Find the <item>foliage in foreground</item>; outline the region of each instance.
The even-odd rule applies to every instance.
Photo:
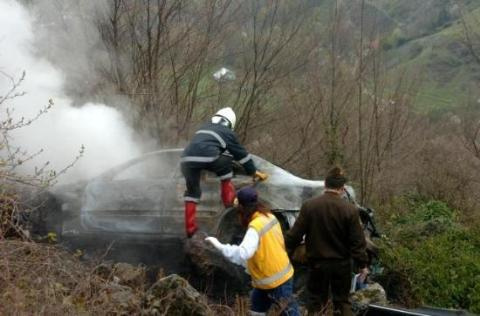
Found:
[[[406,305],[414,305],[420,303],[435,306],[466,309],[475,313],[480,313],[480,230],[476,228],[465,228],[459,224],[457,212],[440,201],[430,200],[406,199],[397,204],[407,208],[402,215],[394,212],[385,227],[387,236],[382,243],[381,261],[385,267],[384,282],[391,299]]]

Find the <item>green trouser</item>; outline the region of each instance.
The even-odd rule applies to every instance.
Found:
[[[339,259],[332,259],[328,260],[320,260],[310,265],[309,276],[307,283],[308,297],[307,306],[309,314],[327,313],[327,305],[330,292],[332,297],[334,315],[353,315],[349,298],[349,293],[351,285],[351,277],[352,267],[351,260]]]

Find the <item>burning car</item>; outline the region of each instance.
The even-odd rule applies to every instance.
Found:
[[[185,182],[180,170],[180,159],[182,148],[151,152],[117,166],[88,181],[54,187],[50,193],[49,211],[40,222],[46,226],[48,231],[55,231],[57,235],[66,238],[71,237],[100,236],[136,240],[175,238],[180,239],[184,238],[184,204],[183,195],[185,188]],[[269,174],[269,180],[255,184],[262,202],[274,212],[285,231],[292,227],[303,201],[322,192],[324,188],[324,182],[303,179],[292,174],[258,156],[252,155],[256,166],[261,170]],[[230,209],[225,210],[220,197],[220,182],[214,173],[205,172],[202,177],[202,197],[197,209],[197,219],[201,230],[216,236],[223,242],[235,242],[241,239],[242,230],[239,226],[235,213]],[[241,165],[235,163],[233,182],[236,188],[252,184],[251,176],[246,175]],[[376,233],[369,210],[360,208],[367,237]],[[344,198],[355,204],[355,196],[352,188],[348,187]]]
[[[235,267],[227,262],[212,249],[206,249],[204,244],[185,243],[184,214],[184,199],[185,181],[180,170],[180,160],[182,148],[162,150],[148,153],[117,166],[90,180],[54,187],[48,192],[46,201],[38,212],[34,212],[30,218],[40,235],[46,235],[51,232],[64,241],[74,243],[73,249],[87,245],[101,245],[103,241],[113,240],[130,244],[140,242],[150,250],[148,254],[141,253],[141,263],[155,261],[150,257],[171,257],[178,257],[170,263],[173,273],[181,266],[193,265],[197,275],[203,275],[202,280],[212,279],[221,283],[218,288],[224,289],[223,283],[226,279],[237,289],[245,289],[248,279],[241,268]],[[242,165],[234,163],[234,175],[232,182],[237,189],[247,185],[255,185],[262,203],[272,210],[285,231],[293,226],[303,202],[310,197],[321,194],[324,189],[324,181],[305,180],[292,174],[260,157],[252,155],[255,165],[261,170],[269,174],[268,181],[252,183],[252,177],[245,174]],[[225,209],[220,197],[220,181],[214,173],[204,172],[201,180],[202,196],[197,208],[197,219],[200,229],[210,235],[215,235],[223,243],[240,243],[246,230],[241,227],[234,209]],[[368,241],[377,234],[374,226],[370,210],[359,207],[360,215]],[[355,204],[355,193],[348,185],[344,198]],[[296,266],[298,284],[303,284],[301,269],[302,261],[297,261]],[[126,247],[119,246],[119,255],[125,260]],[[375,255],[374,243],[369,242],[370,254]],[[188,264],[184,264],[182,257],[184,253]],[[216,271],[220,271],[221,279]]]

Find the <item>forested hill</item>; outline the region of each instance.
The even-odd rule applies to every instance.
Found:
[[[366,0],[364,10],[364,22],[367,26],[367,36],[377,36],[379,40],[387,67],[394,72],[408,68],[414,69],[421,74],[421,86],[417,98],[418,107],[425,111],[444,111],[456,106],[465,100],[464,99],[480,81],[478,61],[472,55],[466,42],[466,30],[470,36],[469,40],[473,42],[473,50],[477,48],[480,20],[480,1],[474,0],[453,1],[449,0]],[[362,1],[345,1],[326,0],[322,1],[310,1],[311,5],[328,13],[335,4],[349,8],[346,17],[354,27],[359,25],[359,7]]]
[[[478,61],[474,59],[466,44],[465,31],[470,32],[470,40],[475,44],[480,13],[480,1],[476,0],[464,1],[438,0],[371,0],[367,2],[375,11],[386,16],[380,20],[385,22],[382,27],[386,32],[382,45],[385,52],[388,66],[394,68],[400,68],[404,66],[410,66],[417,69],[423,73],[423,82],[418,95],[418,105],[428,110],[443,111],[464,101],[463,97],[468,95],[480,81]]]

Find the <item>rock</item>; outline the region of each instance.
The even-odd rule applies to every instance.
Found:
[[[366,310],[369,304],[375,304],[386,305],[387,303],[386,292],[380,284],[376,283],[371,283],[364,289],[358,290],[351,294],[352,308],[355,313],[360,313]]]
[[[146,293],[146,307],[144,311],[144,315],[196,315],[200,316],[205,315],[210,315],[211,311],[208,306],[203,296],[195,289],[183,278],[175,274],[172,274],[157,281]]]
[[[244,283],[245,276],[243,271],[244,269],[239,266],[233,264],[223,257],[219,251],[205,241],[203,236],[198,238],[197,239],[195,234],[194,237],[188,240],[185,245],[184,250],[189,260],[195,268],[197,273],[206,276],[217,274],[225,275],[225,277],[231,278],[237,280],[242,283]]]
[[[97,300],[99,303],[106,307],[109,307],[111,312],[116,315],[131,315],[141,309],[141,299],[130,287],[117,284],[110,282],[105,285],[99,292]]]
[[[250,288],[250,278],[245,272],[245,268],[234,264],[225,259],[221,253],[202,238],[192,238],[186,241],[184,249],[187,259],[186,261],[194,275],[202,279],[201,284],[193,283],[203,289],[203,285],[205,285],[205,290],[211,295],[218,295],[223,296],[225,291],[242,295],[247,295]],[[214,294],[211,289],[221,289],[222,292]]]
[[[184,251],[187,255],[189,259],[198,269],[201,273],[206,275],[211,274],[216,267],[226,267],[226,261],[220,253],[214,248],[210,245],[204,241],[206,235],[201,234],[197,233],[191,238],[187,240],[185,244]]]

